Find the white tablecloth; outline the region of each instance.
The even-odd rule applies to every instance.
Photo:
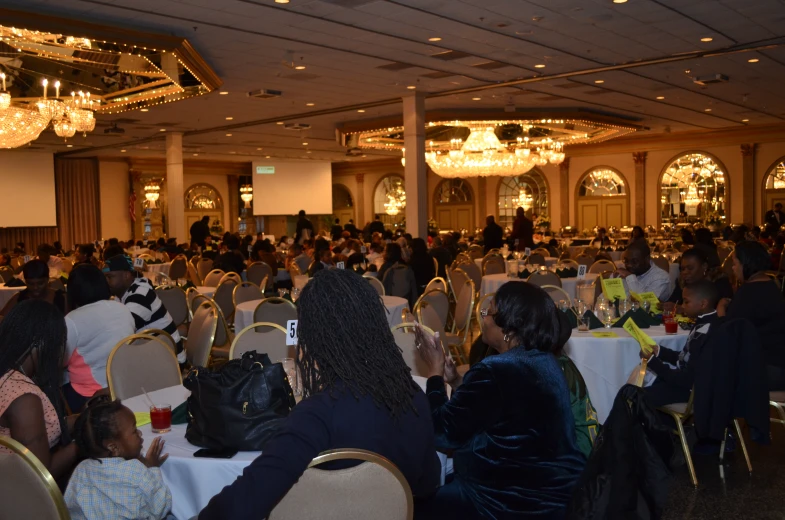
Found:
[[[143,433],[143,455],[155,437],[161,436],[165,442],[164,453],[168,453],[169,457],[161,467],[164,482],[171,491],[173,503],[172,513],[177,520],[188,520],[194,517],[208,504],[209,500],[226,486],[232,484],[242,472],[262,452],[239,452],[230,459],[196,458],[192,455],[201,448],[189,443],[185,438],[186,425],[173,425],[170,432],[163,434],[152,434],[151,425],[147,424],[138,428]],[[191,393],[182,386],[175,386],[148,393],[155,404],[169,404],[174,408],[184,402]],[[124,400],[123,404],[135,412],[150,412],[144,395]],[[452,460],[437,452],[442,465],[442,485],[446,474],[450,471]],[[417,381],[423,387],[423,381]]]
[[[581,373],[586,383],[592,403],[596,410],[600,423],[604,423],[612,407],[614,399],[619,390],[627,381],[634,368],[640,363],[640,345],[621,328],[611,328],[620,338],[596,338],[589,332],[580,333],[574,329],[571,337],[564,349],[565,354],[571,358]],[[677,335],[665,335],[664,326],[660,325],[642,330],[662,346],[680,351],[686,343],[688,332],[679,328]],[[597,331],[605,331],[609,329],[597,329]]]
[[[555,257],[545,257],[546,266],[550,268],[558,263],[559,259]],[[482,258],[479,259],[473,260],[482,273]],[[506,261],[504,264],[505,273],[507,268]]]
[[[195,289],[198,293],[208,297],[209,298],[213,298],[216,288],[217,287],[203,286],[199,286],[195,287]]]
[[[402,323],[402,311],[405,309],[409,309],[408,301],[404,298],[400,297],[385,295],[382,299],[387,312],[387,318],[389,326],[392,327],[398,324]]]
[[[5,284],[0,284],[0,310],[2,310],[11,298],[16,294],[20,292],[26,288],[26,286],[12,287],[6,287]]]
[[[522,282],[526,280],[519,278],[508,278],[506,274],[495,274],[483,276],[481,286],[481,296],[495,292],[505,283],[509,281],[518,282]],[[562,287],[570,296],[574,300],[576,297],[577,276],[570,278],[561,278]],[[587,273],[585,279],[591,281],[598,276],[594,273]]]

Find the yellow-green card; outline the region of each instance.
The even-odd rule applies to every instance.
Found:
[[[651,292],[637,293],[631,292],[630,294],[632,298],[633,298],[641,303],[648,302],[650,303],[650,306],[653,311],[658,309],[660,302],[655,293]]]
[[[652,354],[653,350],[651,346],[657,344],[654,340],[639,328],[633,319],[628,319],[623,326],[624,330],[628,332],[639,344],[643,353],[648,356]]]
[[[593,336],[599,338],[618,338],[619,336],[615,332],[611,331],[597,331],[592,333]]]
[[[604,279],[604,277],[601,282],[602,284],[602,289],[605,296],[610,302],[617,299],[622,300],[626,299],[626,291],[625,291],[623,279],[619,278]]]

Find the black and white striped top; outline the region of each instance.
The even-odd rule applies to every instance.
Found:
[[[156,294],[154,289],[147,278],[140,275],[131,285],[122,297],[122,301],[133,315],[136,332],[150,328],[163,330],[171,335],[179,351],[181,347],[180,337],[172,318],[163,304]]]

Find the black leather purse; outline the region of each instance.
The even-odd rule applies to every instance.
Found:
[[[286,418],[295,404],[293,392],[281,363],[272,363],[267,354],[260,354],[252,351],[245,353],[241,359],[231,360],[218,369],[213,371],[200,367],[193,368],[184,381],[184,386],[192,392],[187,401],[188,421],[185,437],[192,445],[217,450],[260,451]]]

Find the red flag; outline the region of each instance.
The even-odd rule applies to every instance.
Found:
[[[133,223],[136,221],[136,201],[137,199],[134,191],[131,191],[129,199],[129,215]]]

